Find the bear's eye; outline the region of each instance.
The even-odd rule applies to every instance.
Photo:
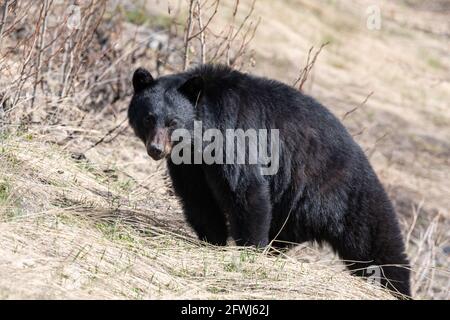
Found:
[[[175,119],[172,119],[168,121],[166,125],[168,127],[175,127],[178,123],[179,122]]]
[[[155,119],[154,115],[153,114],[149,114],[145,116],[144,119],[145,124],[149,124],[153,122]]]

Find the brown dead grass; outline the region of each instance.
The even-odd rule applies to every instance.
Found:
[[[148,190],[133,189],[125,191],[120,179],[109,184],[103,172],[74,161],[69,155],[39,139],[28,137],[29,141],[22,138],[9,138],[3,142],[0,161],[2,185],[8,184],[8,195],[0,208],[0,258],[0,298],[60,298],[79,299],[99,298],[158,299],[163,298],[256,299],[391,299],[388,293],[359,279],[320,264],[303,263],[299,260],[285,256],[273,257],[256,250],[231,247],[217,248],[200,243],[188,234],[174,228],[173,220],[168,226],[164,218],[168,211],[164,196],[152,195],[153,205],[140,206],[148,198]],[[181,211],[177,205],[173,211]]]

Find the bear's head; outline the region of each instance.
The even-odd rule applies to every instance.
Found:
[[[172,149],[171,133],[178,128],[191,129],[195,115],[195,108],[202,94],[203,82],[201,76],[186,74],[167,76],[154,79],[148,70],[139,67],[134,73],[132,83],[133,81],[134,94],[131,100],[128,111],[129,122],[135,133],[144,143],[148,154],[155,160],[159,160],[169,156]]]

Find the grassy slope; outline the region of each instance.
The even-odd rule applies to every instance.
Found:
[[[10,137],[2,141],[0,157],[0,187],[1,191],[0,204],[0,298],[179,298],[183,297],[232,299],[239,298],[339,299],[390,298],[387,293],[361,280],[319,264],[306,264],[288,257],[274,257],[254,250],[231,247],[217,248],[199,243],[181,230],[177,230],[163,219],[168,209],[164,197],[155,197],[151,207],[143,197],[139,186],[131,187],[119,169],[109,170],[107,174],[83,160],[75,162],[67,152],[28,135],[24,137]]]

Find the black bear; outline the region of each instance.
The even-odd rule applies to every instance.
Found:
[[[145,144],[148,154],[155,160],[166,159],[175,192],[181,201],[186,218],[200,239],[216,245],[226,245],[229,233],[238,245],[287,247],[291,244],[312,241],[329,243],[345,262],[348,268],[356,275],[367,276],[372,265],[380,269],[381,284],[400,295],[410,296],[410,271],[397,218],[390,201],[362,150],[336,117],[317,101],[293,88],[277,81],[245,74],[227,67],[218,65],[201,65],[189,71],[154,79],[147,70],[140,68],[133,74],[134,93],[128,111],[129,122],[136,134]],[[263,175],[261,163],[235,163],[175,162],[171,155],[180,142],[170,137],[179,129],[192,133],[196,123],[201,121],[202,132],[212,128],[223,133],[230,129],[278,130],[277,172]],[[205,148],[202,144],[199,150],[195,147],[188,159]],[[226,157],[227,148],[219,157]]]

